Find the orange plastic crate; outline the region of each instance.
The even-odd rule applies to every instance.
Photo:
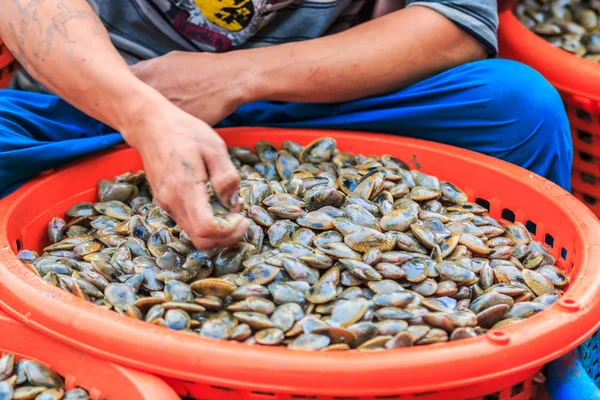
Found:
[[[118,363],[162,376],[180,394],[202,399],[290,400],[295,399],[335,400],[416,399],[422,400],[443,399],[530,400],[537,392],[532,377],[542,366],[579,345],[598,328],[600,309],[600,275],[596,272],[600,254],[600,225],[592,212],[567,192],[537,175],[497,159],[442,144],[388,135],[324,131],[254,128],[219,129],[227,145],[252,146],[259,140],[267,140],[278,146],[288,138],[304,145],[323,135],[335,137],[341,150],[365,154],[391,154],[405,160],[418,160],[423,171],[460,185],[472,200],[489,207],[491,216],[500,220],[525,222],[535,238],[545,244],[558,261],[557,265],[570,273],[572,283],[564,297],[548,309],[517,325],[472,339],[436,345],[376,352],[305,352],[213,340],[170,330],[125,317],[85,301],[48,284],[23,266],[13,253],[21,248],[41,248],[46,242],[46,224],[51,217],[62,215],[73,203],[95,199],[97,180],[143,167],[139,154],[128,147],[119,147],[47,173],[31,181],[0,203],[0,306],[13,317],[75,348]]]
[[[9,51],[2,41],[0,39],[0,89],[8,87],[9,82],[19,66],[13,55]]]
[[[134,400],[175,400],[179,398],[173,390],[164,382],[156,377],[122,367],[72,348],[49,338],[8,317],[4,312],[0,312],[0,353],[12,352],[17,359],[26,358],[34,359],[47,365],[65,378],[65,389],[69,390],[79,386],[89,391],[91,400],[119,400],[123,399]]]
[[[557,88],[563,99],[571,127],[574,150],[572,190],[574,194],[585,201],[599,216],[600,200],[600,64],[573,55],[548,43],[524,27],[512,12],[519,0],[507,0],[500,15],[499,43],[501,56],[519,61],[531,66],[543,75]]]

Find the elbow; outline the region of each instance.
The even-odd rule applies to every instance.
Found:
[[[471,35],[467,35],[468,37],[462,39],[461,47],[465,58],[465,62],[471,62],[486,59],[488,55],[487,51],[483,45],[472,37]]]
[[[446,52],[449,62],[455,66],[456,66],[471,62],[482,60],[488,58],[488,52],[482,43],[469,33],[456,26],[455,31],[455,36],[451,46],[448,47]]]

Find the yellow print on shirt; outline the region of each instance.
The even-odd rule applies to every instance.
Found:
[[[236,32],[241,30],[247,26],[251,21],[254,15],[254,5],[252,0],[193,0],[206,19],[220,27],[232,32]]]

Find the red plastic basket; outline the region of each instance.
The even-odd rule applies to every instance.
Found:
[[[157,377],[125,368],[82,352],[50,339],[18,322],[10,318],[2,312],[0,316],[0,353],[12,352],[19,359],[25,357],[39,361],[47,365],[60,374],[65,378],[65,389],[69,390],[79,386],[89,391],[91,400],[98,400],[102,399],[111,400],[175,400],[179,398],[169,386]]]
[[[546,243],[561,268],[571,273],[572,283],[565,296],[549,309],[505,330],[492,332],[474,339],[429,346],[376,352],[302,352],[207,339],[154,326],[103,309],[48,284],[23,266],[13,253],[21,248],[39,248],[46,244],[46,225],[51,217],[62,215],[69,206],[80,201],[94,201],[98,180],[143,167],[140,158],[133,149],[122,147],[47,173],[25,185],[0,203],[0,306],[12,316],[46,334],[87,352],[119,363],[163,376],[179,393],[206,399],[421,399],[529,399],[534,395],[533,375],[543,365],[577,346],[592,334],[600,323],[600,275],[597,270],[600,253],[600,224],[591,211],[571,195],[545,179],[508,163],[468,151],[440,144],[388,135],[323,131],[252,128],[237,128],[218,131],[229,145],[253,146],[260,138],[279,145],[288,138],[304,144],[325,135],[336,137],[339,149],[364,154],[390,154],[419,164],[423,171],[453,182],[462,187],[472,200],[488,206],[494,219],[526,222],[534,237]]]
[[[0,39],[0,88],[4,88],[8,87],[9,82],[12,77],[17,70],[18,64],[14,57]]]
[[[563,99],[571,126],[574,149],[572,192],[587,204],[596,214],[600,216],[600,64],[573,55],[548,43],[524,27],[512,12],[519,0],[507,0],[500,15],[499,43],[501,56],[522,62],[534,68],[547,78],[559,91]]]

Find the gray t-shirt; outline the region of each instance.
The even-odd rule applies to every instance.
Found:
[[[364,20],[366,0],[136,0],[88,0],[108,30],[114,45],[129,64],[162,55],[174,50],[222,52],[243,48],[250,48],[311,39],[348,29]],[[444,15],[479,41],[491,58],[497,54],[497,31],[498,21],[496,0],[405,0],[406,7],[417,6],[428,7]],[[33,89],[31,79],[21,71],[13,83],[13,87]],[[38,86],[38,90],[46,91]]]

